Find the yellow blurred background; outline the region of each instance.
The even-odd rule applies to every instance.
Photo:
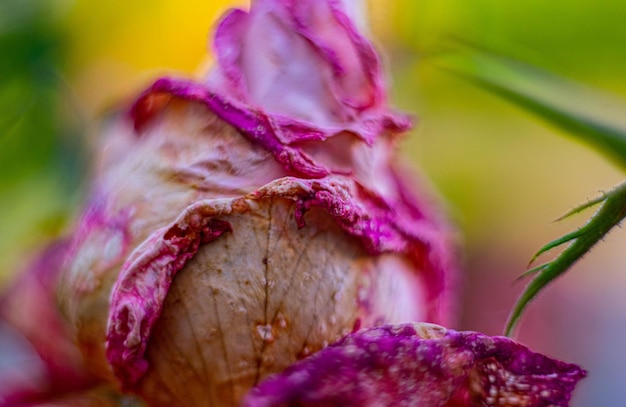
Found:
[[[468,41],[511,57],[519,59],[626,99],[626,2],[619,0],[578,0],[393,0],[371,0],[369,4],[375,42],[386,57],[394,104],[418,116],[416,128],[403,143],[403,153],[434,180],[464,236],[467,268],[458,328],[500,334],[511,306],[524,284],[512,282],[526,268],[528,259],[543,244],[577,227],[587,216],[556,223],[551,221],[579,203],[622,181],[622,173],[599,154],[497,97],[437,68],[433,61],[451,41]],[[165,73],[194,74],[211,63],[208,39],[217,19],[229,7],[247,5],[247,1],[47,0],[3,0],[0,4],[0,225],[0,281],[8,282],[30,250],[66,228],[83,197],[88,173],[88,147],[100,116],[129,99],[156,77]],[[540,351],[584,366],[591,374],[580,387],[571,406],[626,406],[619,384],[626,380],[626,349],[621,342],[626,332],[626,275],[624,269],[626,234],[618,229],[568,274],[535,301],[520,327],[518,339]]]

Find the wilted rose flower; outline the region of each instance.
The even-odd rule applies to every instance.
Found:
[[[236,9],[225,16],[214,35],[218,64],[205,81],[161,78],[140,96],[131,110],[132,121],[121,115],[109,124],[100,153],[93,197],[79,228],[61,289],[64,308],[88,362],[98,375],[141,395],[155,405],[200,405],[207,400],[233,406],[257,382],[361,327],[418,320],[449,322],[448,295],[456,269],[451,232],[438,213],[425,186],[402,169],[395,152],[398,134],[409,129],[410,119],[387,108],[382,72],[375,50],[357,30],[342,4],[331,2],[256,1],[248,13]]]
[[[481,400],[488,405],[515,405],[488,401],[493,384],[483,370],[495,366],[498,380],[509,374],[535,383],[536,375],[557,375],[549,384],[567,382],[555,398],[538,399],[520,386],[518,395],[540,407],[542,400],[568,401],[574,383],[584,373],[553,360],[537,369],[532,354],[507,340],[401,324],[414,321],[452,323],[457,272],[455,238],[427,185],[401,164],[396,152],[399,136],[411,127],[409,118],[388,108],[382,68],[375,50],[362,34],[357,3],[333,1],[256,0],[249,11],[233,10],[226,14],[215,32],[216,67],[201,80],[162,77],[141,94],[131,108],[106,122],[99,147],[92,195],[67,251],[67,260],[58,290],[61,307],[91,375],[98,377],[105,390],[81,395],[76,405],[103,397],[111,403],[110,388],[141,396],[149,406],[237,406],[252,388],[263,383],[244,400],[250,405],[274,405],[291,402],[360,405],[407,401],[411,389],[434,386],[442,390],[428,395],[418,392],[425,406],[440,406],[450,400]],[[417,353],[427,345],[432,363],[392,356],[383,348],[401,343]],[[349,381],[361,376],[374,386],[364,394]],[[375,378],[394,377],[374,385]],[[372,336],[381,338],[361,347]],[[370,358],[383,358],[373,367]]]

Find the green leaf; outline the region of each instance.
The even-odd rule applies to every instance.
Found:
[[[523,312],[527,306],[545,286],[553,281],[567,270],[585,254],[613,228],[621,222],[626,216],[626,181],[600,197],[574,209],[571,213],[577,213],[595,204],[601,203],[600,207],[584,226],[577,230],[547,244],[538,251],[533,257],[532,262],[541,254],[569,242],[568,246],[553,260],[527,271],[523,276],[535,275],[516,302],[506,325],[505,334],[511,335]]]
[[[626,109],[626,101],[615,96],[596,89],[590,89],[582,85],[527,64],[480,50],[476,47],[464,46],[461,50],[447,53],[435,61],[437,66],[511,102],[564,131],[591,145],[626,170],[626,121],[623,114]]]

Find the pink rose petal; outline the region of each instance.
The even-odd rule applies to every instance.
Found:
[[[405,324],[367,329],[350,335],[312,356],[267,379],[249,393],[243,403],[244,407],[265,407],[289,405],[360,406],[401,406],[444,407],[454,395],[467,394],[467,405],[485,406],[566,407],[576,383],[587,374],[577,366],[551,359],[504,337],[490,337],[476,332],[459,332],[428,324]]]

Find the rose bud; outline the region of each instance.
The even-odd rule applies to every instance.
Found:
[[[232,10],[222,20],[215,33],[216,66],[203,80],[161,78],[145,90],[129,109],[106,123],[98,152],[93,191],[72,242],[58,295],[87,365],[96,376],[125,392],[140,395],[149,406],[235,406],[254,388],[245,402],[254,406],[296,402],[329,403],[350,399],[350,391],[327,397],[319,377],[308,382],[318,398],[295,394],[288,384],[282,396],[275,380],[290,380],[342,347],[347,341],[360,340],[364,328],[415,321],[451,322],[457,269],[455,238],[426,184],[400,164],[396,152],[399,136],[410,128],[410,119],[389,109],[380,62],[372,46],[357,29],[354,3],[330,1],[256,0],[249,11]],[[482,367],[489,366],[490,354],[475,347],[487,337],[449,333],[442,336],[437,349],[451,356],[449,366],[409,364],[419,370],[436,369],[445,391],[430,405],[441,406],[445,397],[476,397],[478,385],[465,395],[460,382],[483,383]],[[518,369],[492,355],[510,374],[536,374],[526,366]],[[344,384],[351,366],[333,376],[327,368],[318,371]],[[344,361],[370,375],[372,369],[347,357]],[[409,346],[421,347],[421,338],[411,338]],[[267,376],[285,374],[258,386]],[[374,342],[367,352],[378,352]],[[560,368],[547,363],[547,370]]]
[[[236,9],[225,16],[214,34],[218,65],[204,82],[187,79],[162,78],[149,87],[132,106],[129,116],[120,115],[107,125],[98,154],[93,193],[76,233],[60,291],[63,307],[89,366],[97,375],[145,398],[151,406],[235,405],[260,380],[325,347],[358,328],[410,321],[450,321],[449,295],[456,270],[453,236],[426,187],[399,165],[395,151],[399,134],[410,128],[409,118],[388,109],[380,63],[374,49],[355,27],[346,10],[333,1],[266,1],[254,2],[249,13]]]

